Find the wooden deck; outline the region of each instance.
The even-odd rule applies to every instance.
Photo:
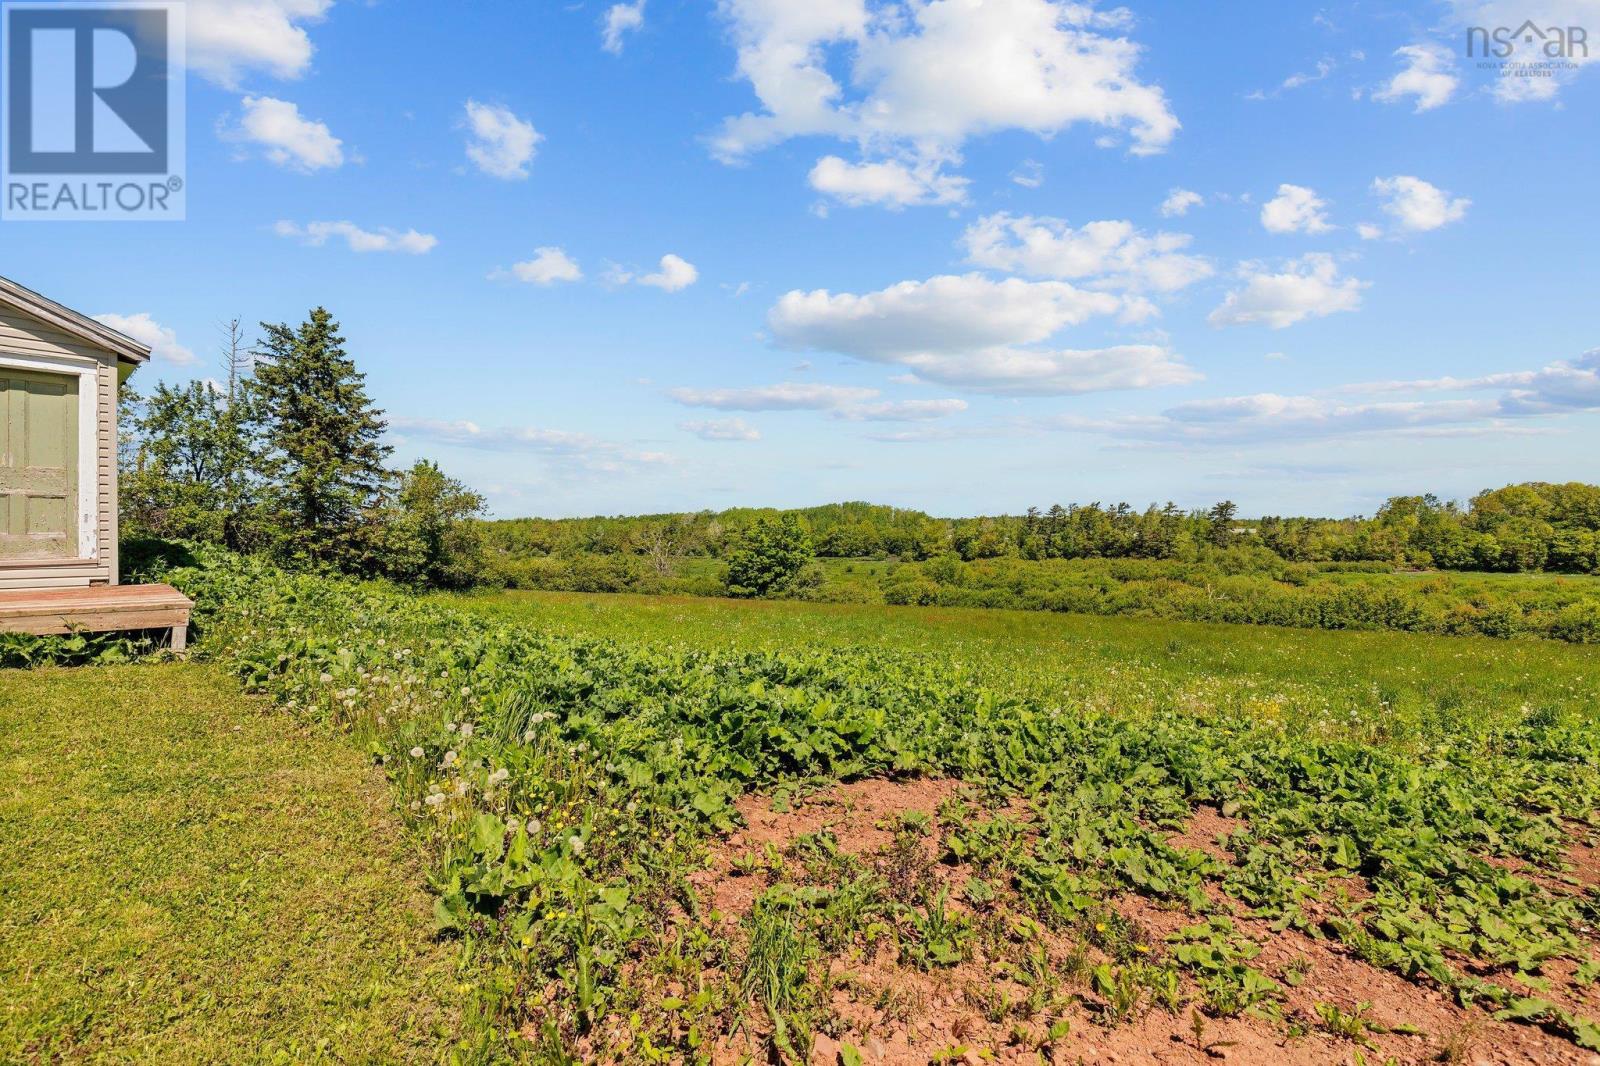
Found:
[[[171,649],[178,653],[186,648],[187,630],[193,602],[168,584],[146,584],[0,591],[0,632],[36,634],[64,634],[76,630],[99,632],[164,628],[171,631]]]

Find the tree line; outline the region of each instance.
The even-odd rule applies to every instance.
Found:
[[[124,536],[217,544],[241,553],[266,554],[280,563],[433,587],[545,584],[562,566],[576,571],[575,588],[638,588],[640,574],[669,578],[680,559],[718,559],[725,592],[764,596],[819,580],[807,564],[813,557],[894,559],[901,562],[1081,559],[1196,561],[1236,547],[1251,547],[1290,563],[1366,563],[1451,570],[1600,573],[1600,485],[1529,482],[1481,492],[1463,504],[1430,495],[1392,497],[1371,518],[1271,517],[1241,520],[1231,500],[1203,509],[1092,503],[1030,508],[1020,515],[941,519],[918,510],[852,502],[789,510],[751,508],[621,517],[483,520],[484,499],[426,459],[405,470],[391,469],[385,422],[330,313],[319,306],[299,325],[262,323],[260,340],[247,345],[237,320],[225,327],[224,381],[157,386],[147,397],[125,390],[126,427],[121,456],[121,517]]]
[[[804,536],[812,553],[824,558],[879,558],[915,562],[951,555],[967,562],[990,559],[1141,559],[1192,561],[1234,546],[1261,546],[1288,563],[1380,563],[1400,567],[1472,571],[1600,573],[1600,485],[1529,482],[1481,492],[1464,505],[1430,495],[1393,497],[1370,518],[1271,517],[1240,519],[1235,503],[1224,500],[1209,508],[1185,510],[1172,503],[1137,509],[1125,503],[1056,505],[1015,515],[945,519],[912,510],[855,502],[784,511],[748,508],[676,514],[572,519],[512,519],[484,523],[484,538],[494,569],[513,584],[519,559],[631,555],[664,577],[675,559],[705,557],[726,560],[755,541],[770,541],[786,521]]]
[[[384,413],[374,404],[330,312],[319,307],[300,325],[261,323],[262,338],[247,347],[237,319],[226,326],[223,360],[227,380],[156,386],[146,397],[125,388],[122,402],[128,413],[120,454],[120,517],[123,537],[197,542],[270,557],[283,565],[389,579],[415,586],[464,587],[481,581],[485,569],[480,529],[483,499],[425,459],[402,471],[390,469]]]

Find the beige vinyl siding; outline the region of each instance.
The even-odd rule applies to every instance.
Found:
[[[103,568],[84,566],[47,568],[0,565],[0,590],[13,589],[31,589],[65,587],[81,587],[96,584],[107,584]]]
[[[102,349],[88,345],[48,325],[0,304],[0,350],[25,355],[64,355],[99,360],[109,355]]]
[[[98,544],[97,558],[104,576],[97,579],[114,585],[117,581],[118,511],[117,480],[117,358],[110,354],[101,354],[97,379],[98,385],[96,438],[97,502],[97,516],[96,525]]]
[[[0,304],[0,353],[27,356],[67,356],[96,361],[96,522],[97,558],[89,563],[52,565],[31,561],[14,564],[0,564],[0,589],[58,587],[116,582],[117,564],[117,355],[84,343],[46,324]]]

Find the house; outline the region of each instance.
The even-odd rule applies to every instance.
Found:
[[[118,502],[117,495],[118,387],[151,353],[145,345],[4,277],[0,277],[0,631],[48,633],[80,628],[94,630],[173,627],[174,645],[183,647],[175,611],[187,626],[189,601],[166,586],[137,586],[118,592]]]

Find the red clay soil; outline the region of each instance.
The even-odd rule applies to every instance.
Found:
[[[932,1061],[959,1063],[1232,1063],[1277,1066],[1359,1062],[1505,1064],[1600,1064],[1600,1058],[1536,1027],[1495,1021],[1483,1009],[1458,1007],[1437,990],[1368,965],[1336,944],[1291,931],[1273,932],[1265,923],[1236,918],[1236,927],[1264,946],[1252,964],[1285,986],[1279,1022],[1252,1016],[1206,1020],[1197,1041],[1187,1003],[1177,1015],[1149,1005],[1133,1021],[1108,1025],[1083,979],[1065,983],[1074,994],[1068,1007],[1051,1015],[1070,1021],[1069,1035],[1047,1043],[1044,1018],[990,1022],[1000,996],[1020,1002],[1028,993],[980,953],[957,965],[924,972],[897,963],[894,948],[882,941],[870,955],[829,959],[832,1021],[816,1034],[810,1062],[819,1066],[843,1063],[841,1042],[856,1048],[868,1065],[924,1066]],[[828,828],[844,853],[873,862],[895,843],[895,828],[906,814],[923,814],[933,822],[925,843],[931,863],[939,836],[938,807],[961,790],[958,782],[870,780],[832,787],[775,812],[769,799],[748,796],[738,805],[748,825],[716,845],[705,869],[690,878],[722,932],[732,932],[770,882],[763,870],[740,875],[739,858],[771,848],[781,852],[798,838]],[[1165,935],[1197,921],[1188,911],[1165,908],[1139,896],[1108,901],[1158,952]],[[1204,808],[1172,842],[1230,859],[1219,839],[1243,824]],[[1369,1003],[1366,1017],[1388,1032],[1368,1032],[1364,1045],[1326,1033],[1315,1011],[1318,1003],[1334,1003],[1347,1012]],[[1571,984],[1571,965],[1546,967],[1553,988],[1540,993],[1590,1017],[1600,1015],[1600,995]],[[715,1054],[716,1063],[771,1062],[758,1021],[744,1035],[725,1040]],[[1600,849],[1574,845],[1575,882],[1600,881]],[[931,873],[941,885],[963,886],[973,871],[959,864],[933,863]],[[1053,962],[1060,964],[1073,948],[1069,941],[1045,932],[1042,938]],[[1282,979],[1289,969],[1305,974],[1296,987]],[[1348,891],[1353,898],[1365,887],[1353,878]],[[748,1017],[759,1020],[763,1012],[752,1004]],[[1022,807],[1006,812],[1025,821]],[[1106,959],[1092,951],[1090,965]]]

